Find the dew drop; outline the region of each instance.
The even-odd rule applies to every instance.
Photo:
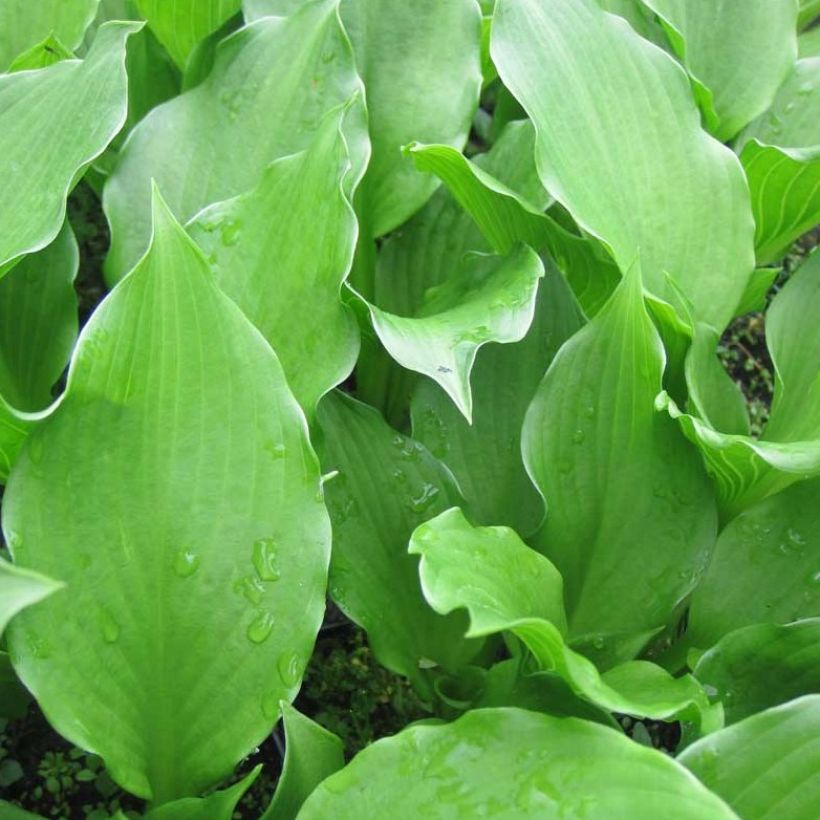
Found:
[[[200,564],[200,560],[198,556],[190,550],[183,548],[176,554],[174,562],[174,573],[181,578],[186,578],[192,576],[197,570]]]
[[[120,633],[120,626],[108,610],[101,607],[99,617],[99,624],[103,638],[106,643],[112,644],[116,642]]]
[[[414,512],[421,513],[427,510],[439,494],[439,489],[431,484],[425,484],[418,493],[410,498],[409,505],[410,509]]]
[[[270,582],[277,581],[280,577],[280,571],[278,565],[278,552],[276,543],[273,538],[264,538],[254,541],[252,557],[253,564],[259,577],[263,581]]]
[[[265,451],[275,460],[280,460],[284,458],[286,454],[286,448],[285,443],[269,441],[264,446]]]
[[[227,221],[222,227],[220,233],[222,244],[226,246],[234,246],[239,240],[241,232],[241,227],[238,222],[232,221]]]
[[[42,461],[44,450],[42,435],[34,435],[29,438],[27,451],[32,464],[38,465]]]
[[[250,641],[257,644],[261,644],[270,636],[275,620],[273,614],[267,610],[259,610],[256,615],[247,628],[247,636]]]
[[[286,687],[293,687],[298,683],[301,675],[301,662],[299,657],[295,652],[291,651],[284,654],[278,660],[277,667],[282,680]]]
[[[572,438],[572,442],[575,444],[580,444],[584,441],[585,437],[585,433],[582,429],[578,429],[573,432]]]
[[[265,586],[259,578],[252,576],[247,576],[237,580],[233,586],[233,590],[238,593],[243,595],[249,602],[255,605],[260,604],[264,596]]]

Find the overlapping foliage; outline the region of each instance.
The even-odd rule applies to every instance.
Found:
[[[0,454],[6,558],[0,558],[0,667],[29,692],[58,733],[101,757],[114,781],[146,802],[146,818],[228,820],[259,769],[225,786],[236,767],[282,718],[287,742],[284,771],[263,820],[412,817],[816,818],[820,813],[820,332],[820,251],[808,257],[769,303],[766,340],[777,377],[770,416],[761,436],[752,436],[744,398],[715,356],[719,338],[734,317],[761,307],[790,243],[820,223],[820,57],[816,1],[754,0],[739,7],[710,0],[211,0],[207,1],[0,2]],[[377,660],[412,683],[432,718],[373,744],[345,766],[339,740],[292,707],[321,622],[327,595],[367,636]],[[76,316],[77,243],[65,216],[67,195],[82,179],[99,193],[112,233],[105,274],[111,291],[80,330]],[[624,736],[618,715],[682,724],[676,759]]]

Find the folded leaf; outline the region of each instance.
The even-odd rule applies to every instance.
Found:
[[[700,657],[693,671],[695,676],[706,688],[712,698],[723,703],[727,725],[800,696],[820,692],[820,618],[812,618],[785,625],[761,624],[741,628],[726,635],[713,647]]]
[[[728,141],[753,119],[767,109],[780,85],[790,70],[797,54],[796,38],[797,10],[794,0],[753,0],[742,3],[716,3],[711,0],[642,0],[662,18],[673,47],[688,71],[707,92],[699,99],[713,134],[722,142]]]
[[[219,44],[213,69],[201,85],[155,109],[135,128],[104,191],[104,205],[112,230],[112,245],[106,263],[106,276],[111,283],[122,277],[146,250],[150,234],[150,180],[155,179],[176,216],[186,222],[206,206],[235,196],[257,185],[272,160],[304,149],[312,140],[326,112],[346,102],[362,86],[354,70],[352,50],[338,19],[337,0],[308,0],[287,18],[266,18],[243,28]],[[358,127],[347,134],[355,178],[361,174],[367,153],[363,130]]]
[[[188,226],[189,232],[204,251],[223,290],[234,299],[274,348],[283,366],[291,388],[308,416],[312,416],[319,398],[351,373],[358,353],[358,329],[351,309],[340,301],[340,288],[351,266],[356,243],[356,218],[341,185],[351,166],[341,130],[345,109],[329,112],[306,151],[275,161],[264,173],[258,185],[239,197],[203,209]]]
[[[758,623],[785,624],[802,618],[820,617],[820,582],[818,578],[817,555],[820,548],[820,512],[817,501],[820,490],[820,478],[796,484],[780,493],[748,508],[729,523],[721,533],[712,561],[701,584],[693,595],[687,635],[691,644],[705,650],[728,633],[741,627]]]
[[[7,403],[0,394],[0,483],[5,483],[29,432],[41,417],[49,413],[27,414],[16,410]]]
[[[240,10],[242,0],[176,0],[170,3],[165,0],[138,0],[139,9],[160,41],[166,48],[180,68],[184,68],[193,49],[200,41],[221,27],[225,21]]]
[[[479,348],[488,342],[513,343],[524,338],[533,320],[539,279],[544,275],[544,267],[536,252],[522,244],[503,257],[474,255],[466,258],[464,264],[445,282],[429,292],[425,303],[416,316],[408,318],[391,314],[372,305],[368,306],[375,331],[390,355],[405,368],[427,375],[446,391],[468,422],[472,422],[472,399],[470,375]]]
[[[548,264],[546,274],[539,288],[532,325],[522,341],[506,345],[488,345],[479,351],[472,374],[473,420],[469,425],[446,394],[429,380],[420,380],[413,393],[411,407],[413,435],[452,470],[475,521],[480,524],[505,524],[526,535],[532,533],[544,519],[544,503],[525,470],[521,454],[521,432],[526,410],[545,372],[561,345],[583,325],[583,318],[569,287],[555,268]]]
[[[411,727],[391,738],[381,739],[360,753],[345,769],[329,778],[309,798],[299,815],[299,820],[363,818],[382,820],[393,817],[459,817],[550,818],[592,816],[625,817],[648,820],[662,816],[671,820],[731,820],[733,812],[666,755],[633,742],[608,728],[574,718],[557,718],[517,709],[472,710],[451,724]]]
[[[23,609],[39,602],[65,586],[62,582],[56,581],[36,572],[19,567],[0,558],[0,628],[1,637],[9,621]]]
[[[498,0],[492,32],[492,57],[503,81],[527,111],[537,130],[536,160],[544,187],[568,210],[579,225],[609,245],[622,272],[640,255],[647,288],[657,297],[675,304],[676,295],[669,276],[694,305],[696,317],[721,331],[731,317],[753,269],[753,222],[745,180],[735,156],[702,130],[686,76],[671,57],[639,36],[619,17],[604,13],[594,0]]]
[[[67,48],[51,33],[49,36],[15,58],[8,69],[9,73],[28,70],[35,70],[47,67],[66,59],[70,59],[75,55]]]
[[[620,659],[626,659],[630,635],[634,640],[667,624],[679,603],[691,592],[703,571],[716,537],[717,519],[712,489],[696,453],[667,418],[655,412],[653,402],[661,387],[665,358],[660,339],[644,305],[638,268],[630,272],[598,315],[562,347],[544,378],[527,413],[521,440],[526,467],[548,505],[546,521],[533,543],[558,566],[564,579],[571,638],[600,643],[616,636],[627,642]],[[634,583],[636,577],[646,578],[646,585]]]
[[[820,790],[817,783],[820,759],[820,695],[811,695],[768,710],[702,739],[685,750],[678,759],[710,789],[725,800],[744,820],[761,820],[765,818],[781,818],[791,820],[811,820],[820,814]]]
[[[503,527],[473,528],[458,509],[451,509],[417,528],[411,538],[409,552],[421,556],[419,570],[423,592],[430,605],[442,615],[466,608],[470,618],[468,637],[481,637],[510,630],[528,647],[542,670],[553,672],[565,680],[576,694],[606,710],[663,720],[680,716],[700,722],[720,721],[719,714],[709,715],[708,699],[699,684],[690,676],[673,678],[663,669],[645,661],[633,661],[615,667],[602,676],[591,661],[568,647],[563,636],[565,621],[561,596],[561,577],[549,561],[525,545],[512,530]]]
[[[324,471],[339,470],[339,475],[328,480],[325,487],[334,540],[330,574],[330,595],[344,613],[366,630],[376,658],[385,666],[410,678],[423,691],[424,679],[422,667],[438,665],[455,670],[480,648],[463,641],[466,625],[462,616],[440,617],[426,604],[418,584],[418,561],[407,554],[407,542],[415,527],[435,514],[461,501],[448,471],[419,444],[393,431],[375,410],[337,391],[323,398],[317,413],[321,436],[317,443]]]
[[[331,529],[320,491],[318,463],[308,441],[306,423],[271,348],[214,281],[203,256],[157,197],[151,251],[94,314],[81,336],[61,405],[27,442],[4,497],[4,530],[16,564],[64,579],[71,595],[58,595],[16,618],[9,631],[9,646],[15,669],[59,731],[77,745],[100,754],[113,778],[126,789],[159,804],[200,792],[225,777],[266,735],[278,717],[280,700],[293,698],[323,614]]]
[[[338,737],[303,715],[284,701],[282,707],[284,728],[286,737],[285,760],[272,803],[264,813],[261,820],[294,820],[304,802],[311,793],[324,779],[344,767],[343,745]]]
[[[127,109],[127,82],[125,70],[125,46],[127,37],[141,27],[139,23],[114,23],[101,27],[85,61],[63,61],[44,69],[0,76],[0,155],[4,158],[0,173],[0,189],[16,192],[0,201],[0,274],[7,272],[13,262],[23,255],[45,247],[57,236],[64,222],[66,197],[79,172],[102,152],[124,123]]]
[[[145,816],[145,820],[232,820],[237,804],[244,794],[252,785],[260,773],[262,766],[260,764],[241,780],[228,788],[213,793],[203,798],[182,798],[149,811]]]

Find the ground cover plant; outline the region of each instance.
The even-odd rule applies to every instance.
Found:
[[[820,809],[820,251],[813,251],[820,212],[820,4],[813,0],[418,0],[60,0],[0,0],[0,476],[3,483],[0,570],[0,817],[315,820],[330,818],[818,818]]]

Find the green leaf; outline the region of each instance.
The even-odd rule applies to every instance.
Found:
[[[16,410],[7,403],[0,394],[0,483],[5,483],[29,432],[36,424],[39,419],[48,414],[48,410],[40,414],[26,414]]]
[[[366,88],[368,124],[373,150],[357,208],[363,221],[363,231],[371,236],[381,236],[402,224],[428,200],[437,186],[434,180],[418,175],[399,149],[412,140],[447,143],[459,149],[465,144],[478,100],[482,80],[480,60],[481,16],[475,0],[416,0],[412,3],[389,0],[341,0],[342,19],[353,45],[358,69]],[[249,20],[294,5],[292,0],[244,0],[243,5]]]
[[[358,351],[358,330],[352,310],[340,300],[340,288],[351,266],[356,244],[356,218],[341,186],[350,166],[341,128],[345,109],[330,112],[316,133],[314,141],[304,152],[275,161],[266,171],[256,187],[234,199],[208,207],[197,216],[187,229],[206,254],[221,287],[240,307],[278,353],[293,393],[309,417],[321,396],[345,379],[353,369]]]
[[[798,36],[798,55],[800,59],[809,58],[820,57],[820,27],[815,27]],[[820,3],[817,7],[820,8]]]
[[[150,179],[156,180],[178,220],[186,222],[208,205],[234,197],[258,184],[266,168],[276,159],[308,147],[327,112],[345,102],[362,87],[353,65],[353,55],[337,15],[337,0],[309,0],[287,18],[267,18],[239,30],[218,46],[214,67],[202,84],[152,111],[134,130],[104,191],[104,205],[112,230],[112,245],[106,263],[106,278],[113,283],[124,275],[147,249],[150,233]],[[356,179],[364,164],[367,148],[359,128],[346,134]]]
[[[778,88],[789,72],[797,55],[796,36],[797,10],[794,0],[753,0],[742,3],[716,3],[711,0],[642,0],[662,18],[672,46],[695,81],[707,91],[699,100],[715,137],[724,143],[735,136],[742,128],[768,108]]]
[[[768,710],[702,739],[685,750],[678,759],[710,789],[725,800],[744,820],[761,820],[765,818],[781,818],[785,820],[811,820],[820,814],[820,790],[817,783],[820,763],[820,695],[811,695]]]
[[[728,524],[721,533],[712,561],[701,584],[693,595],[689,618],[688,636],[693,647],[707,648],[733,630],[760,622],[784,624],[803,618],[820,616],[820,583],[818,579],[817,555],[820,548],[820,511],[816,502],[820,488],[820,478],[796,484],[780,493],[748,508]]]
[[[666,47],[667,41],[664,31],[660,23],[656,21],[655,16],[648,6],[644,4],[643,0],[598,0],[598,5],[604,10],[622,17],[627,20],[635,31],[644,38],[662,47]]]
[[[138,0],[138,6],[141,14],[148,22],[152,30],[180,68],[184,68],[193,49],[200,41],[219,28],[241,8],[241,0],[179,0],[170,3],[165,0]]]
[[[416,316],[408,318],[389,313],[373,305],[368,305],[374,328],[381,342],[393,358],[405,368],[427,375],[446,391],[469,423],[472,418],[472,395],[470,385],[470,374],[479,348],[488,342],[513,343],[524,338],[533,320],[539,279],[544,275],[544,267],[536,252],[521,244],[502,257],[471,254],[449,279],[429,292],[426,301]]]
[[[749,126],[740,136],[737,147],[749,182],[756,225],[755,246],[759,263],[764,264],[779,259],[794,240],[820,222],[820,57],[798,61],[779,91],[770,109]]]
[[[0,635],[2,635],[10,620],[24,609],[43,600],[66,585],[62,582],[53,580],[41,574],[18,566],[0,559],[0,622]]]
[[[503,81],[527,111],[537,130],[536,161],[544,185],[582,227],[609,245],[622,272],[629,268],[639,253],[648,288],[656,298],[677,303],[670,277],[694,305],[696,317],[720,331],[732,316],[753,268],[753,223],[745,180],[735,156],[702,130],[686,76],[671,57],[636,34],[620,17],[604,13],[593,0],[498,0],[492,32],[492,56]]]
[[[544,378],[527,413],[522,438],[525,465],[547,504],[547,518],[534,543],[556,564],[564,578],[571,637],[600,642],[616,636],[627,645],[668,623],[678,604],[693,590],[715,541],[717,521],[712,489],[697,455],[666,417],[655,412],[653,401],[661,388],[664,360],[663,346],[643,303],[640,274],[637,267],[630,272],[598,315],[562,347]],[[635,577],[646,578],[646,585],[635,585]]]
[[[765,311],[768,293],[778,276],[782,272],[782,268],[776,267],[764,267],[755,269],[748,283],[743,297],[736,311],[737,316],[742,316],[748,313]]]
[[[84,61],[64,61],[44,69],[0,76],[0,155],[4,156],[0,176],[0,189],[16,192],[0,201],[0,275],[8,270],[11,263],[23,255],[45,247],[57,236],[64,222],[66,197],[79,172],[104,150],[123,124],[127,109],[125,62],[125,43],[128,36],[139,29],[139,23],[110,23],[100,29],[90,52]]]
[[[27,256],[0,280],[0,393],[9,404],[22,411],[36,411],[44,408],[52,402],[52,387],[59,378],[67,363],[78,332],[77,298],[73,285],[79,262],[79,251],[70,225],[66,222],[54,242],[38,253]]]
[[[8,69],[8,73],[27,70],[34,70],[47,67],[66,59],[74,58],[73,52],[66,48],[52,33],[46,38],[15,58]]]
[[[561,598],[561,577],[549,561],[525,545],[512,530],[502,527],[477,528],[470,526],[459,509],[451,509],[417,528],[410,539],[410,554],[422,556],[419,570],[423,592],[430,605],[442,615],[466,608],[470,618],[468,637],[477,638],[503,631],[512,631],[528,647],[542,670],[552,672],[564,679],[575,693],[603,709],[662,720],[683,715],[696,721],[711,720],[706,694],[691,676],[673,678],[663,669],[645,661],[632,661],[613,668],[601,676],[591,661],[568,647],[563,636],[565,621]],[[485,568],[489,561],[494,570],[488,573]]]
[[[318,463],[309,443],[305,421],[270,346],[217,286],[201,254],[156,194],[153,241],[149,253],[95,313],[82,333],[61,405],[27,442],[4,496],[4,531],[16,563],[64,579],[72,594],[55,596],[13,622],[8,642],[16,670],[63,736],[104,758],[111,776],[127,790],[160,804],[202,791],[228,775],[235,764],[265,737],[278,716],[280,700],[294,697],[323,614],[331,529],[320,491]]]
[[[756,713],[804,695],[820,691],[820,617],[784,625],[770,624],[757,624],[731,632],[700,657],[693,671],[695,676],[706,688],[712,698],[723,703],[727,725]]]
[[[247,775],[243,779],[226,789],[215,792],[204,798],[182,798],[149,811],[145,816],[145,820],[232,820],[234,812],[239,801],[257,778],[262,768],[261,763]]]
[[[408,148],[418,168],[439,176],[463,208],[472,216],[481,232],[494,250],[499,253],[508,253],[517,242],[525,242],[538,251],[548,253],[567,277],[587,315],[595,315],[620,279],[619,270],[606,251],[595,242],[576,236],[543,212],[543,208],[531,204],[455,150],[446,146],[416,144]]]
[[[806,29],[820,14],[820,0],[799,0],[798,30]]]
[[[31,699],[30,695],[21,684],[14,671],[7,653],[0,650],[0,719],[19,719],[26,715]]]
[[[364,818],[382,820],[396,816],[411,817],[455,817],[552,818],[602,815],[648,820],[662,816],[671,820],[708,820],[735,817],[726,806],[666,755],[637,744],[606,727],[573,718],[557,718],[516,709],[483,709],[469,712],[451,724],[409,727],[394,737],[380,740],[360,753],[345,769],[329,778],[309,797],[298,820]]]
[[[12,804],[0,799],[0,811],[4,820],[43,820],[42,816],[30,813]]]
[[[547,368],[561,345],[583,325],[583,319],[569,287],[555,268],[550,265],[539,289],[532,326],[523,340],[515,344],[487,346],[479,352],[472,375],[473,423],[469,424],[441,389],[428,380],[419,381],[414,391],[411,406],[413,435],[452,470],[475,521],[480,524],[505,524],[524,534],[532,534],[544,517],[544,503],[525,470],[521,454],[521,431],[526,411]]]
[[[464,642],[465,620],[460,615],[442,619],[425,602],[418,584],[418,561],[407,554],[407,541],[417,525],[461,500],[450,475],[421,445],[393,431],[375,410],[339,392],[327,395],[320,404],[317,415],[322,434],[317,443],[324,471],[339,470],[339,475],[327,481],[325,489],[334,535],[330,575],[330,595],[343,612],[366,630],[376,658],[387,667],[410,678],[418,688],[424,689],[423,667],[439,664],[446,669],[456,669],[479,649]]]
[[[286,738],[286,747],[284,764],[273,800],[260,820],[294,820],[307,796],[326,778],[344,767],[343,744],[338,737],[303,715],[288,704],[282,702],[283,720]]]
[[[100,0],[39,0],[33,3],[29,0],[4,0],[0,5],[0,71],[5,71],[16,57],[53,34],[70,50],[76,49],[82,41],[86,29],[94,17]]]

